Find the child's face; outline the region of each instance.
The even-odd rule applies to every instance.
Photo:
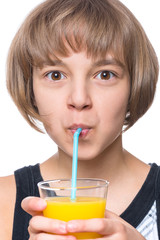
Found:
[[[72,157],[73,141],[73,134],[78,127],[82,127],[83,130],[79,140],[79,159],[91,159],[96,157],[110,146],[120,134],[122,129],[126,113],[130,89],[129,78],[128,74],[125,68],[118,64],[111,55],[106,55],[106,59],[94,60],[92,58],[88,58],[83,51],[79,53],[73,53],[68,57],[59,57],[60,62],[56,61],[54,66],[46,66],[42,69],[34,69],[33,74],[33,87],[35,96],[35,100],[40,114],[43,118],[45,122],[44,124],[49,135],[58,145],[61,150],[68,155]]]

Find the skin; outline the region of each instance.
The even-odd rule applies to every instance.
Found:
[[[134,228],[124,221],[118,216],[125,210],[132,201],[142,186],[148,174],[150,167],[139,160],[123,149],[122,142],[122,134],[121,134],[126,112],[130,90],[129,77],[127,70],[124,65],[117,63],[112,55],[107,54],[105,59],[98,59],[94,60],[86,56],[85,52],[75,53],[71,52],[68,57],[59,56],[60,62],[56,62],[51,66],[45,66],[41,69],[35,68],[33,72],[33,87],[35,98],[35,102],[42,117],[47,132],[51,139],[57,143],[59,152],[40,165],[41,174],[44,180],[55,178],[71,178],[71,173],[73,142],[73,133],[76,127],[83,126],[83,133],[79,140],[79,148],[78,177],[101,178],[107,179],[110,183],[107,204],[106,218],[102,219],[81,220],[71,221],[67,223],[43,217],[42,211],[46,206],[45,200],[39,198],[29,197],[23,200],[22,205],[23,209],[33,216],[29,224],[30,240],[39,239],[57,239],[61,240],[66,239],[76,239],[72,236],[63,236],[63,234],[70,232],[78,232],[91,231],[103,234],[105,239],[120,240],[140,240],[145,239]],[[9,217],[4,209],[3,201],[2,200],[0,210],[6,213],[7,219],[1,222],[2,230],[8,220],[13,218],[13,214],[15,199],[15,181],[11,185],[13,190],[11,196],[14,200],[11,204],[11,212]],[[5,239],[11,239],[12,226],[5,232],[0,229],[0,235]],[[9,193],[5,190],[1,189],[5,196]],[[8,177],[5,181],[7,186],[9,180]],[[6,205],[9,204],[9,197],[6,201]],[[55,235],[49,234],[54,232]],[[55,77],[58,77],[55,82]]]
[[[33,76],[33,86],[36,103],[40,113],[43,117],[43,121],[45,121],[46,129],[51,138],[58,144],[60,153],[65,154],[66,158],[72,158],[72,148],[73,134],[69,129],[73,124],[82,125],[86,125],[90,129],[89,134],[80,140],[79,149],[79,160],[91,160],[96,158],[106,150],[113,142],[120,135],[125,116],[130,89],[127,72],[115,63],[113,59],[110,55],[106,56],[108,63],[107,65],[93,66],[99,63],[98,60],[94,62],[83,53],[73,54],[66,58],[61,58],[61,63],[57,63],[56,66],[47,66],[42,69],[34,69]],[[51,78],[50,73],[47,78],[45,75],[53,70],[62,72],[63,76],[61,80],[53,81],[48,78]],[[109,80],[100,79],[100,75],[103,70],[111,71],[118,75],[116,76],[108,72]]]

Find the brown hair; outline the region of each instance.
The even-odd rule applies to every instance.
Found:
[[[131,89],[127,112],[125,121],[126,129],[132,126],[148,109],[152,103],[154,97],[158,75],[158,61],[153,48],[140,24],[130,11],[118,0],[47,0],[34,9],[26,19],[17,33],[13,41],[9,52],[7,70],[7,86],[10,94],[21,113],[31,126],[40,131],[37,124],[36,119],[41,120],[34,100],[34,96],[32,84],[32,71],[34,66],[42,67],[45,64],[52,64],[52,57],[56,58],[57,53],[63,56],[68,56],[68,50],[66,46],[66,42],[74,52],[79,52],[86,49],[87,54],[94,58],[98,56],[104,57],[108,51],[112,52],[114,56],[125,65],[129,73]]]

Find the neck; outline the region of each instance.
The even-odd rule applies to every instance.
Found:
[[[110,146],[97,157],[95,159],[85,160],[79,160],[78,163],[78,170],[77,177],[80,178],[103,178],[109,180],[107,181],[112,181],[112,177],[114,179],[117,174],[121,172],[125,165],[125,153],[122,147],[122,136],[120,135]],[[59,171],[61,171],[61,176],[71,177],[72,165],[72,158],[67,156],[63,151],[59,149],[58,159]]]

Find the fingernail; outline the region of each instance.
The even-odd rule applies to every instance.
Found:
[[[74,232],[76,230],[78,226],[76,222],[69,221],[71,222],[68,222],[67,226],[70,232]]]
[[[47,205],[46,201],[42,199],[39,199],[37,203],[38,206],[42,207],[46,207]]]
[[[66,224],[64,223],[60,223],[59,230],[60,228],[61,233],[67,233],[66,226]]]
[[[65,239],[70,240],[76,240],[76,237],[72,236],[67,236],[67,238]]]

